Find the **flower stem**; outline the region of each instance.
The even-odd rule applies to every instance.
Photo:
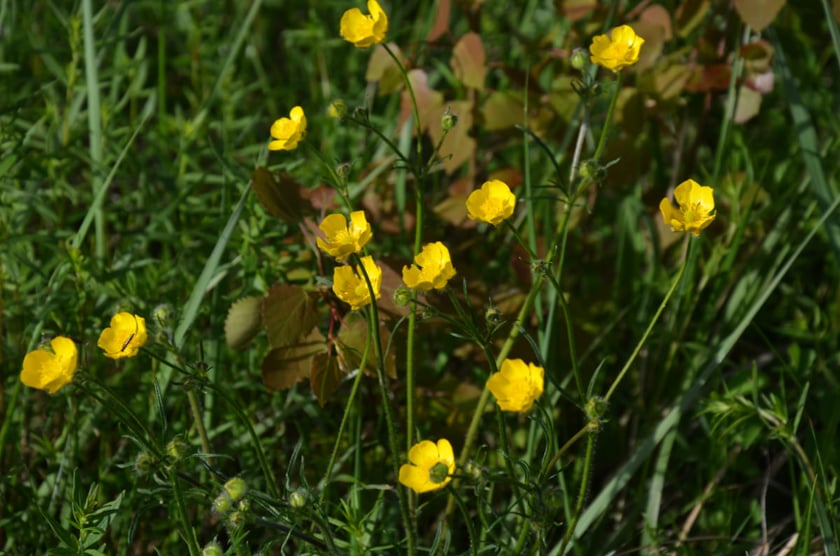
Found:
[[[617,72],[613,93],[606,117],[604,126],[601,132],[596,150],[593,156],[594,160],[598,161],[600,158],[606,145],[606,140],[609,133],[615,108],[617,104],[617,99],[620,92],[623,79],[623,75],[621,72]]]
[[[392,464],[395,477],[399,476],[398,456],[399,452],[396,430],[390,399],[388,395],[387,381],[384,369],[385,359],[379,329],[378,309],[376,303],[376,295],[367,272],[358,255],[352,255],[367,285],[371,301],[369,306],[368,317],[369,335],[373,337],[376,355],[378,359],[376,367],[378,384],[385,414],[386,427],[388,432],[389,446],[393,459]],[[410,517],[410,512],[405,489],[398,487],[397,491],[400,503],[400,508],[406,533],[407,549],[407,554],[413,556],[415,552],[415,535],[414,524]]]
[[[558,554],[564,554],[565,548],[572,536],[576,525],[582,511],[588,489],[596,436],[597,432],[593,430],[587,437],[587,443],[584,461],[583,475],[573,517],[569,523],[561,545]]]
[[[634,350],[613,382],[604,398],[605,402],[609,400],[630,368],[650,335],[652,330],[683,277],[688,261],[688,249],[690,249],[691,243],[689,243],[685,253],[681,267],[670,288],[666,294],[644,333],[642,337],[637,344]]]
[[[190,389],[187,392],[187,397],[196,427],[199,433],[203,451],[208,460],[211,451],[208,436],[204,425],[200,408],[197,397],[194,390]]]

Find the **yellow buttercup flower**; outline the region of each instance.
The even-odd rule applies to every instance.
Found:
[[[495,373],[488,379],[487,386],[496,399],[499,406],[503,411],[520,412],[528,412],[532,407],[534,402],[542,395],[544,386],[544,369],[531,363],[527,364],[522,359],[505,359],[502,364],[499,372]]]
[[[491,180],[484,183],[481,188],[472,192],[468,197],[466,202],[467,214],[470,219],[489,223],[496,226],[511,216],[514,211],[516,199],[507,184],[499,180]]]
[[[102,331],[98,340],[97,346],[103,349],[106,357],[116,359],[136,356],[139,350],[148,340],[147,331],[144,318],[127,312],[121,312],[114,315],[110,322],[110,326]]]
[[[445,288],[446,284],[456,273],[451,261],[450,254],[446,246],[440,242],[434,242],[424,246],[420,253],[414,259],[415,264],[403,267],[402,273],[403,281],[407,287],[417,290],[426,291]]]
[[[78,364],[78,353],[75,343],[67,337],[59,336],[52,339],[50,343],[51,350],[39,349],[31,352],[26,355],[23,362],[20,379],[26,386],[47,391],[52,395],[72,381]]]
[[[340,21],[340,35],[346,40],[352,43],[358,48],[364,48],[384,42],[388,28],[388,18],[376,0],[368,0],[367,4],[369,15],[363,14],[359,8],[353,8],[345,11]]]
[[[436,443],[425,439],[411,447],[408,454],[409,464],[403,464],[399,471],[399,482],[403,485],[412,489],[417,493],[424,493],[442,488],[451,481],[455,468],[454,452],[448,440],[442,438]]]
[[[303,138],[305,134],[307,125],[307,120],[303,110],[300,106],[296,106],[291,109],[289,118],[283,117],[275,121],[271,126],[270,133],[274,140],[270,142],[268,146],[269,150],[293,150],[297,148],[298,144]]]
[[[351,305],[352,310],[357,310],[371,303],[371,297],[369,288],[363,274],[357,267],[345,266],[335,267],[333,279],[333,290],[339,299]],[[382,269],[374,262],[372,256],[361,257],[362,264],[369,279],[376,299],[380,299],[381,291]]]
[[[589,48],[591,55],[591,62],[602,66],[615,72],[619,71],[638,62],[641,47],[646,40],[636,34],[632,27],[626,25],[622,25],[611,30],[609,34],[595,36]]]
[[[330,214],[320,223],[319,228],[324,234],[324,238],[318,237],[316,241],[319,248],[340,261],[344,260],[352,254],[359,253],[372,237],[371,225],[367,222],[364,211],[355,211],[350,214],[349,225],[344,215],[338,213]]]
[[[659,207],[665,223],[669,225],[674,232],[688,231],[699,237],[700,232],[711,224],[716,217],[713,189],[707,186],[702,186],[693,180],[689,179],[677,186],[674,191],[674,196],[678,206],[674,206],[668,198],[663,198]]]

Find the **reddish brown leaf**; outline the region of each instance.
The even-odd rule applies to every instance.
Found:
[[[224,328],[226,342],[230,348],[238,349],[247,345],[255,336],[259,332],[261,323],[261,308],[263,297],[259,296],[249,296],[235,301],[229,309]]]
[[[449,25],[451,10],[451,0],[439,0],[434,23],[427,37],[427,41],[431,43],[435,41],[449,31]]]
[[[338,358],[326,352],[314,354],[310,361],[310,385],[313,393],[322,407],[327,403],[338,388],[344,375],[339,366]]]
[[[734,0],[735,9],[743,21],[755,31],[760,32],[771,24],[787,1],[783,0]]]
[[[281,391],[289,388],[299,381],[310,375],[312,358],[320,353],[325,353],[327,349],[325,339],[317,328],[313,328],[305,339],[294,345],[271,350],[264,358],[261,367],[263,384],[270,391]]]
[[[338,353],[339,363],[344,373],[348,373],[359,368],[365,348],[368,336],[368,324],[364,317],[357,313],[349,313],[344,319],[336,341],[336,348]],[[396,378],[396,354],[392,345],[390,350],[385,357],[385,373],[390,378]],[[370,374],[375,374],[378,363],[375,346],[372,344],[368,349],[367,363],[364,370]],[[386,326],[380,324],[380,336],[383,349],[387,348],[391,334]]]
[[[468,88],[483,90],[486,73],[485,56],[485,51],[480,37],[477,33],[469,32],[460,39],[454,48],[450,64],[457,79]]]
[[[287,284],[281,284],[273,287],[263,301],[262,310],[263,322],[268,338],[270,346],[275,348],[295,345],[301,337],[308,333],[318,323],[318,315],[314,297],[299,286]]]

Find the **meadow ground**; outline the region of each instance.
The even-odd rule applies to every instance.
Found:
[[[840,183],[840,4],[837,0],[547,1],[216,1],[57,2],[0,2],[0,370],[0,552],[12,555],[51,554],[840,554],[838,365],[840,361]]]

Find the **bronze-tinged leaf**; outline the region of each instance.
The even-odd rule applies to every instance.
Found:
[[[366,81],[374,83],[378,83],[378,94],[381,96],[389,94],[399,90],[403,87],[402,75],[399,68],[383,46],[377,45],[374,49],[369,60],[366,72]],[[393,43],[388,43],[391,50],[405,67],[406,62],[398,46]]]
[[[440,129],[440,116],[444,110],[443,103],[443,94],[430,88],[428,84],[428,74],[420,69],[413,69],[408,72],[408,78],[413,90],[420,118],[421,130],[429,129],[431,122]],[[413,118],[413,107],[410,94],[403,90],[401,100],[401,109],[399,121],[401,128],[408,118]]]
[[[261,314],[262,296],[248,296],[234,302],[229,309],[224,328],[226,342],[228,346],[234,349],[239,349],[245,347],[256,335],[259,331],[261,326]]]
[[[755,32],[761,32],[771,24],[787,1],[783,0],[734,0],[734,5],[736,10],[743,22],[750,26]]]
[[[327,403],[338,388],[343,378],[344,374],[340,368],[338,358],[325,352],[317,354],[311,358],[310,371],[310,385],[313,393],[322,407]]]
[[[435,111],[429,113],[429,134],[434,144],[439,144],[443,136],[443,130],[441,124],[441,118],[448,109],[458,117],[457,125],[449,131],[439,151],[442,165],[447,174],[452,174],[459,169],[465,162],[472,161],[476,150],[476,140],[469,133],[473,125],[473,102],[468,100],[462,100],[451,102]]]
[[[451,10],[451,0],[439,0],[437,4],[437,9],[435,19],[427,37],[427,42],[432,43],[449,31],[449,26]]]
[[[302,220],[304,212],[304,204],[300,194],[301,188],[300,184],[289,175],[284,173],[280,174],[278,182],[269,170],[263,167],[257,167],[252,174],[251,184],[258,200],[269,214],[289,224],[296,224]]]
[[[598,7],[598,0],[555,0],[555,3],[565,18],[571,22],[575,22],[588,16]]]
[[[755,91],[745,85],[741,85],[737,97],[737,104],[733,115],[731,108],[731,101],[727,102],[726,111],[727,114],[732,114],[732,118],[735,123],[740,124],[744,123],[758,114],[761,106],[762,97],[761,93]]]
[[[271,350],[264,358],[261,367],[263,384],[270,391],[278,391],[285,390],[309,376],[313,357],[327,351],[327,345],[324,337],[317,328],[313,328],[307,336],[300,342],[294,345]]]
[[[338,353],[338,358],[342,371],[346,374],[359,368],[364,352],[368,334],[368,323],[360,313],[350,313],[343,318],[342,326],[337,336],[336,343],[336,349]],[[389,378],[396,379],[396,353],[392,344],[390,350],[385,356],[385,373]],[[372,343],[368,350],[367,363],[364,370],[368,373],[375,374],[378,363],[375,347]],[[386,325],[380,324],[379,332],[383,349],[388,349],[389,342],[391,335]]]
[[[508,91],[493,91],[486,99],[481,108],[482,115],[484,122],[483,128],[487,131],[495,131],[509,129],[517,125],[523,124],[524,114],[522,96],[521,94]]]
[[[294,345],[318,323],[318,314],[314,296],[306,291],[302,287],[288,284],[282,284],[272,287],[262,304],[262,321],[268,337],[269,345],[274,348],[290,346]]]
[[[485,51],[480,36],[474,32],[469,32],[458,41],[454,48],[450,64],[457,79],[468,88],[483,90],[486,73],[486,62]]]

